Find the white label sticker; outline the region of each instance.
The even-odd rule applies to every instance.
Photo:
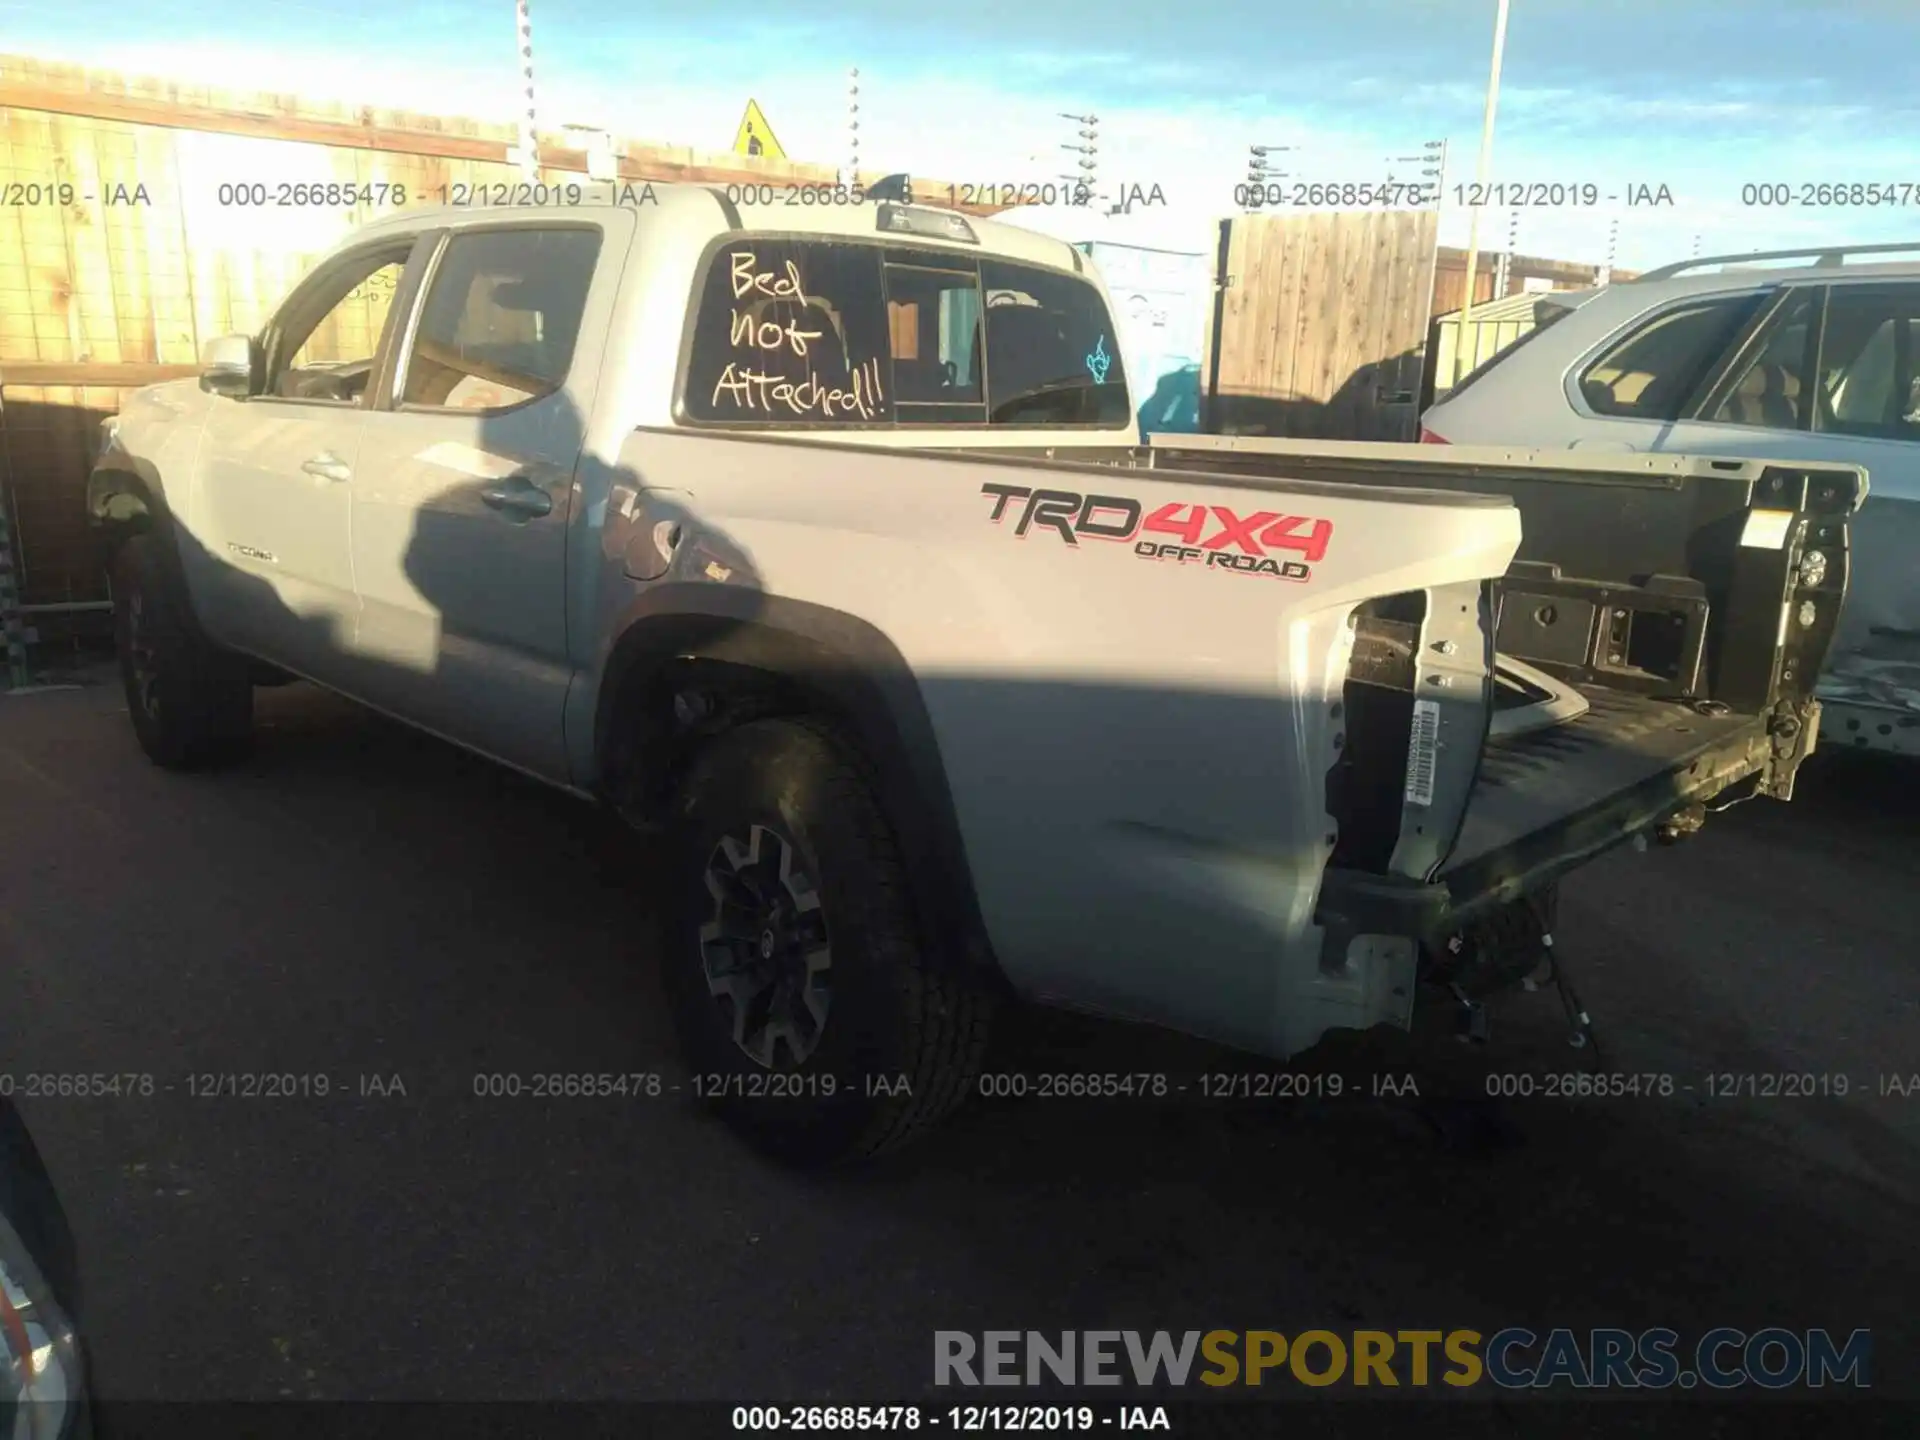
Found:
[[[1754,509],[1748,512],[1740,543],[1744,548],[1780,549],[1784,547],[1795,511]]]
[[[1416,700],[1413,709],[1405,790],[1406,803],[1427,808],[1432,804],[1440,723],[1440,708],[1438,702],[1427,700]]]

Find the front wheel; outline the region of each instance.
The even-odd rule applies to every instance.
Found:
[[[246,661],[212,645],[200,633],[189,610],[187,596],[166,563],[159,537],[141,533],[124,541],[114,556],[113,579],[115,638],[129,713],[141,748],[153,762],[165,768],[181,770],[208,767],[233,760],[245,751],[252,734],[252,689]]]
[[[696,759],[681,791],[673,851],[675,912],[664,958],[666,987],[695,1091],[751,1142],[787,1161],[821,1163],[874,1155],[902,1144],[958,1106],[981,1072],[993,1002],[988,987],[958,959],[923,942],[913,911],[904,866],[889,826],[849,747],[828,728],[808,720],[760,720],[718,736]]]

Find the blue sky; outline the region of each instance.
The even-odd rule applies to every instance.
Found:
[[[1057,0],[928,5],[839,0],[831,6],[695,8],[610,0],[531,0],[543,124],[591,123],[657,141],[724,150],[748,96],[757,97],[790,154],[831,164],[846,159],[846,67],[862,69],[862,164],[962,181],[1052,179],[1065,167],[1063,110],[1099,113],[1103,177],[1162,186],[1171,231],[1228,211],[1251,142],[1297,146],[1282,163],[1303,180],[1377,180],[1426,139],[1450,138],[1450,183],[1472,179],[1495,6],[1491,0],[1344,0],[1297,9],[1274,3]],[[1513,0],[1491,179],[1669,186],[1674,208],[1621,212],[1617,261],[1632,267],[1719,249],[1920,237],[1920,5],[1903,0],[1857,0],[1817,7],[1758,0]],[[209,10],[110,0],[0,0],[0,50],[126,69],[507,119],[519,89],[510,2],[261,0]],[[1909,182],[1907,209],[1744,208],[1743,182]],[[1516,234],[1523,252],[1602,260],[1612,210],[1525,209]],[[1482,214],[1482,247],[1504,245],[1513,219],[1505,209]],[[1443,240],[1465,240],[1466,211],[1443,211]]]

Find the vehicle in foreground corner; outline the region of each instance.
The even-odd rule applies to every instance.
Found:
[[[1787,463],[1844,462],[1866,469],[1873,493],[1852,527],[1853,565],[1848,604],[1820,690],[1828,743],[1920,757],[1920,245],[1883,244],[1707,257],[1674,264],[1593,291],[1541,296],[1536,327],[1471,373],[1423,416],[1423,438],[1433,442],[1742,457]]]
[[[947,1112],[974,1088],[995,1003],[1004,993],[1162,1024],[1273,1057],[1297,1055],[1332,1030],[1408,1025],[1422,982],[1471,988],[1532,971],[1544,950],[1534,908],[1564,872],[1637,835],[1689,828],[1702,803],[1733,788],[1785,799],[1819,722],[1811,690],[1845,594],[1848,521],[1865,489],[1858,469],[1175,436],[1141,445],[1104,285],[1084,256],[1063,242],[874,194],[858,206],[736,207],[717,189],[661,186],[657,205],[406,213],[363,228],[304,279],[260,335],[215,342],[205,376],[134,395],[90,479],[89,504],[110,559],[130,715],[150,757],[182,769],[232,756],[246,742],[256,682],[302,676],[667,833],[665,982],[688,1065],[731,1123],[778,1154],[816,1161],[887,1149]]]
[[[79,1271],[73,1235],[53,1182],[12,1099],[0,1093],[0,1440],[87,1440],[96,1433],[85,1344],[79,1330]]]

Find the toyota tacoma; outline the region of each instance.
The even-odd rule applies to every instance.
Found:
[[[922,1130],[974,1089],[995,1007],[1009,995],[1150,1022],[1272,1057],[1294,1057],[1333,1031],[1409,1026],[1417,994],[1464,997],[1535,967],[1558,877],[1619,843],[1691,830],[1715,798],[1788,797],[1820,716],[1812,694],[1846,589],[1849,521],[1867,490],[1859,467],[1195,436],[1140,439],[1109,298],[1091,261],[1066,243],[876,192],[844,205],[738,207],[715,188],[656,186],[641,204],[409,212],[367,224],[316,266],[257,334],[214,341],[200,377],[138,391],[107,426],[87,500],[109,561],[127,703],[138,742],[163,767],[211,767],[245,749],[256,686],[305,678],[602,806],[666,844],[664,979],[688,1065],[733,1125],[782,1156],[814,1161],[876,1153]]]

